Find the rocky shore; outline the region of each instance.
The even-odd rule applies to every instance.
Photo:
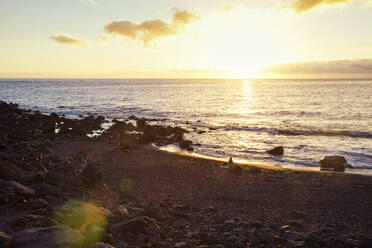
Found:
[[[372,247],[372,177],[328,172],[305,172],[289,170],[272,170],[250,166],[235,166],[225,169],[220,167],[220,162],[171,154],[151,149],[147,144],[156,143],[161,145],[176,143],[187,151],[192,149],[192,142],[184,139],[185,130],[178,127],[150,125],[144,120],[133,116],[126,121],[113,120],[111,128],[102,131],[101,125],[108,121],[103,117],[90,115],[75,119],[68,119],[53,113],[49,115],[19,109],[18,105],[0,102],[0,213],[0,247],[26,248],[41,247],[160,247],[213,247],[218,248],[241,247],[333,247],[337,248]],[[86,136],[100,130],[102,135],[91,138]],[[92,168],[93,172],[87,173],[82,165]]]

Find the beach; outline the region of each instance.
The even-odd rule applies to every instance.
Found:
[[[236,165],[222,169],[223,162],[160,151],[151,144],[176,144],[187,150],[194,145],[183,136],[184,129],[159,125],[148,125],[145,119],[137,118],[135,126],[128,121],[115,121],[111,128],[94,138],[86,136],[101,127],[105,120],[102,116],[83,116],[79,119],[69,119],[54,113],[48,115],[20,109],[17,104],[0,103],[0,115],[1,203],[0,232],[3,247],[186,247],[371,247],[372,227],[372,177],[345,173],[304,171],[253,165]],[[98,208],[106,225],[95,224],[97,230],[105,229],[97,239],[91,239],[86,230],[86,224],[65,222],[67,213],[81,215],[78,208],[71,207],[71,200],[85,204]],[[84,176],[81,171],[84,163],[91,165],[100,176]]]
[[[132,116],[146,119],[149,124],[177,126],[187,130],[184,137],[194,142],[193,152],[197,154],[226,160],[232,157],[236,160],[243,160],[253,163],[274,165],[278,167],[308,170],[319,170],[319,159],[326,155],[342,155],[353,167],[345,172],[372,175],[372,111],[372,101],[369,94],[372,90],[372,80],[248,80],[240,79],[171,79],[167,80],[141,79],[33,79],[12,80],[0,79],[0,97],[3,101],[19,103],[21,108],[48,113],[56,113],[71,118],[75,118],[90,113],[112,119],[125,120]],[[283,156],[270,156],[264,151],[282,145],[285,149]]]

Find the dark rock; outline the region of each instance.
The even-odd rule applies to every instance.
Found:
[[[179,242],[174,245],[175,248],[183,248],[187,247],[187,243],[183,241],[184,242]]]
[[[322,169],[332,169],[337,172],[344,172],[345,168],[351,167],[343,156],[335,155],[333,156],[326,156],[322,159],[320,160],[321,168]]]
[[[361,242],[361,246],[359,247],[364,248],[372,248],[372,239],[365,239]]]
[[[357,240],[351,239],[347,239],[346,242],[347,247],[350,248],[357,248],[361,247],[361,242]]]
[[[145,208],[144,211],[144,215],[149,217],[152,218],[159,220],[161,220],[162,219],[160,213],[159,214],[159,209],[153,208],[147,207],[149,208]]]
[[[109,244],[100,242],[97,242],[94,246],[94,248],[115,248],[115,247]]]
[[[49,204],[45,201],[47,200],[41,199],[37,199],[35,200],[31,200],[30,202],[30,206],[35,209],[44,208],[49,208]]]
[[[54,243],[52,236],[52,231],[56,228],[50,227],[46,228],[37,228],[27,229],[20,232],[15,233],[14,236],[14,244],[13,246],[17,248],[40,248],[42,247],[55,248],[59,247]]]
[[[14,164],[10,163],[7,161],[0,160],[0,179],[9,180],[20,181],[24,176],[24,172]]]
[[[115,229],[122,233],[126,233],[128,232],[132,233],[137,234],[143,233],[148,226],[150,225],[151,221],[148,217],[140,217],[124,222],[125,223],[120,223],[114,226]]]
[[[276,148],[266,151],[266,152],[272,155],[273,155],[277,156],[282,155],[284,154],[284,150],[283,146],[278,146],[280,147],[274,147]]]
[[[188,140],[182,140],[180,141],[179,142],[180,148],[182,149],[193,150],[191,146],[192,145],[192,141]]]
[[[36,194],[34,190],[23,185],[14,181],[9,181],[1,180],[0,178],[0,189],[9,192],[14,191],[14,193],[19,195],[27,197],[31,197]]]
[[[39,172],[38,172],[34,174],[31,179],[32,182],[41,182],[45,181],[46,176],[45,173]]]
[[[0,231],[0,247],[3,248],[8,248],[12,247],[13,238],[7,234],[3,232]]]

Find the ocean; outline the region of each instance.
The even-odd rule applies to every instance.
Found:
[[[96,79],[92,80],[70,79],[0,79],[0,100],[17,103],[24,109],[37,109],[45,113],[54,112],[75,118],[80,115],[90,113],[112,118],[125,119],[131,115],[153,119],[153,122],[184,127],[190,132],[185,136],[198,145],[193,147],[195,153],[214,157],[262,163],[288,168],[319,170],[319,160],[326,155],[343,155],[353,167],[348,173],[372,174],[372,80],[245,80],[241,79],[165,80],[128,79],[120,80]],[[269,155],[265,151],[277,146],[284,146],[284,156],[277,157]]]

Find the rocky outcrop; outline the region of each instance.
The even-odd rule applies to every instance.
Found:
[[[270,150],[266,151],[267,153],[275,156],[279,156],[284,154],[284,150],[283,146],[278,146],[280,147],[276,147]]]
[[[326,170],[332,170],[336,172],[344,172],[345,170],[345,168],[351,168],[351,165],[348,164],[344,156],[334,155],[332,156],[326,156],[320,160],[321,168],[321,169]]]

